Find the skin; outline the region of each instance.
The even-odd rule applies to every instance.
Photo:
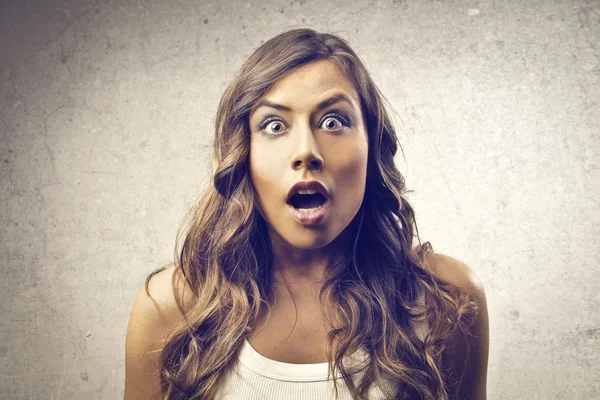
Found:
[[[263,98],[288,107],[291,111],[282,111],[267,107],[255,107],[249,116],[250,134],[250,176],[258,196],[259,210],[267,222],[274,253],[274,286],[276,294],[270,317],[260,323],[261,327],[247,339],[257,352],[268,358],[288,363],[320,363],[326,361],[325,339],[329,326],[317,297],[324,273],[351,245],[346,229],[358,211],[364,197],[368,148],[367,135],[357,94],[352,85],[330,61],[318,61],[304,66],[278,81]],[[184,304],[192,304],[189,286],[183,291],[184,280],[174,288],[171,283],[172,275],[178,271],[172,265],[153,277],[149,285],[150,297],[141,289],[134,304],[128,323],[126,342],[125,400],[146,399],[160,399],[158,355],[149,351],[164,342],[184,319],[175,303],[174,289],[184,298]],[[486,383],[489,341],[489,324],[485,292],[481,281],[472,268],[457,259],[434,252],[426,261],[432,273],[445,282],[473,295],[479,307],[479,314],[470,329],[472,337],[466,344],[454,338],[443,355],[443,369],[450,372],[450,386],[454,388],[452,399],[486,399]],[[289,188],[298,180],[314,180],[324,183],[330,194],[331,202],[330,216],[318,226],[304,226],[294,220],[285,201]],[[339,93],[345,94],[351,102],[339,102],[319,111],[314,108],[319,102]],[[271,140],[262,134],[258,126],[267,115],[276,115],[279,122],[270,122],[266,132],[282,135]],[[345,127],[334,117],[323,118],[335,109],[342,111],[352,119],[351,127]],[[465,362],[467,346],[471,353],[469,360]]]
[[[485,400],[489,349],[489,322],[487,301],[483,283],[472,267],[460,260],[440,253],[432,253],[427,257],[426,262],[433,274],[441,280],[471,295],[478,307],[477,316],[468,330],[468,339],[466,343],[458,334],[449,338],[446,349],[442,354],[442,369],[447,375],[447,380],[450,387],[450,399],[465,400]],[[470,353],[467,360],[467,347]]]
[[[160,375],[158,354],[151,351],[165,342],[169,336],[184,320],[175,300],[174,289],[184,299],[184,304],[193,305],[193,300],[190,294],[191,288],[187,287],[183,289],[185,282],[178,270],[172,265],[154,276],[150,282],[149,288],[150,296],[141,288],[134,303],[127,326],[124,400],[160,400]],[[485,400],[489,346],[489,327],[487,303],[483,284],[473,269],[462,261],[439,253],[433,253],[427,259],[431,271],[440,279],[473,295],[479,307],[478,316],[469,330],[473,338],[466,344],[457,338],[453,339],[443,354],[443,369],[450,372],[449,385],[453,388],[450,399],[471,400]],[[321,362],[324,360],[287,360],[283,354],[273,354],[258,348],[251,343],[259,353],[276,360],[286,362]],[[179,283],[175,288],[171,285],[173,274],[177,274]],[[470,357],[466,363],[466,346],[470,347]],[[314,321],[315,311],[309,310],[308,314],[312,313]],[[464,377],[459,385],[460,376]]]
[[[303,66],[278,81],[256,104],[249,116],[250,136],[250,178],[257,194],[259,211],[267,223],[268,233],[273,246],[274,264],[272,279],[276,300],[267,319],[265,309],[258,320],[259,329],[248,339],[254,348],[267,357],[290,363],[314,363],[326,361],[327,332],[333,328],[327,319],[328,313],[318,299],[318,293],[326,270],[350,250],[351,240],[346,229],[359,210],[365,194],[368,153],[368,139],[358,96],[352,84],[332,61],[320,60]],[[303,225],[295,220],[286,201],[288,191],[294,183],[300,181],[318,180],[328,191],[331,204],[325,219],[319,225]],[[346,99],[330,103],[327,107],[319,109],[319,104],[341,93]],[[265,101],[286,107],[262,105]]]
[[[269,235],[273,243],[274,267],[280,274],[274,278],[277,282],[284,276],[288,283],[311,282],[320,280],[328,266],[337,261],[342,253],[347,250],[350,242],[344,231],[358,212],[364,197],[368,155],[368,139],[358,96],[353,86],[333,62],[328,60],[320,60],[303,66],[281,79],[258,102],[249,115],[250,136],[250,178],[257,193],[260,211],[267,223]],[[300,180],[318,180],[328,189],[331,205],[326,219],[319,225],[309,226],[298,223],[293,217],[285,200],[291,185]],[[317,104],[337,94],[344,94],[350,102],[339,101],[321,110],[316,109]],[[260,106],[262,99],[288,107],[291,111],[282,111],[269,106]],[[344,120],[329,114],[338,110],[351,119],[350,126],[344,126]],[[269,116],[277,117],[261,130],[258,125]],[[279,135],[271,139],[265,133]]]

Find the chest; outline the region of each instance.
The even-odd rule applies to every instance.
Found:
[[[267,319],[266,309],[261,315],[254,331],[247,340],[257,352],[267,358],[277,361],[296,364],[327,363],[327,334],[333,328],[321,307],[316,301],[304,300],[298,300],[295,305],[282,302],[272,308],[270,314]]]

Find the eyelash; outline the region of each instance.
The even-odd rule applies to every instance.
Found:
[[[269,123],[276,121],[283,122],[283,120],[276,116],[267,116],[259,125],[258,127],[261,133],[269,138],[274,138],[281,135],[281,133],[275,134],[266,133],[265,130]],[[350,117],[344,114],[339,111],[335,111],[327,114],[323,117],[323,121],[324,120],[330,117],[335,117],[339,119],[343,126],[350,127],[352,122]]]

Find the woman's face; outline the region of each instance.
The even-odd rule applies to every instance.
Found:
[[[364,197],[368,156],[368,139],[358,96],[352,84],[332,61],[320,60],[302,66],[278,81],[255,105],[249,117],[250,137],[250,177],[258,196],[260,211],[266,221],[271,239],[300,249],[314,249],[324,247],[334,240],[349,224],[358,212]],[[301,223],[295,218],[290,205],[286,202],[289,190],[297,181],[318,181],[328,190],[329,206],[323,218],[316,224]],[[337,101],[329,103],[322,109],[318,105],[336,96]]]

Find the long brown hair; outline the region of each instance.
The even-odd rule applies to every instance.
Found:
[[[274,83],[298,67],[314,61],[325,59],[335,62],[353,84],[359,96],[368,134],[369,149],[365,197],[359,211],[347,229],[352,231],[353,247],[343,262],[328,270],[320,295],[321,301],[339,305],[342,326],[330,331],[328,350],[330,373],[340,371],[354,399],[364,399],[371,385],[389,378],[398,383],[393,390],[382,384],[388,398],[403,399],[447,399],[449,395],[441,365],[441,354],[447,338],[455,331],[465,331],[476,310],[476,304],[465,294],[435,278],[423,260],[433,251],[429,241],[421,245],[413,209],[404,196],[407,191],[404,178],[395,166],[394,157],[400,144],[383,103],[384,99],[360,59],[343,38],[309,29],[295,29],[280,34],[264,43],[248,58],[225,91],[218,107],[213,148],[213,179],[189,213],[183,230],[179,232],[175,254],[176,271],[184,278],[194,300],[185,304],[179,291],[175,289],[177,303],[186,320],[169,338],[161,350],[160,363],[164,399],[212,399],[227,371],[233,366],[244,340],[255,327],[261,304],[271,301],[272,250],[264,219],[257,210],[257,197],[249,177],[248,161],[250,142],[248,121],[250,111],[257,100],[267,93]],[[360,382],[355,382],[341,361],[351,348],[364,348],[371,358]],[[424,340],[417,338],[411,329],[411,321],[429,320],[430,330]],[[146,280],[146,292],[150,280],[161,268],[150,274]],[[415,232],[418,245],[413,247]]]

